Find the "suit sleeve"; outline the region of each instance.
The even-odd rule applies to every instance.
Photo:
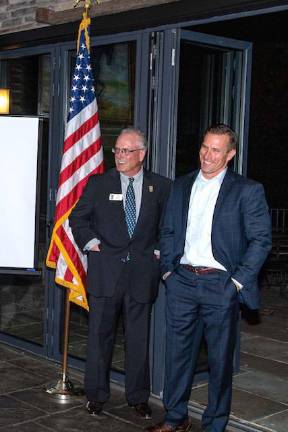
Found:
[[[79,248],[83,250],[89,241],[95,238],[98,238],[97,234],[91,228],[91,216],[92,216],[95,203],[97,200],[96,196],[97,188],[97,176],[91,176],[78,202],[72,211],[69,217],[69,224],[71,228],[74,238]]]
[[[174,236],[174,214],[175,202],[174,198],[175,192],[175,182],[172,186],[169,197],[167,202],[166,209],[163,215],[160,232],[160,255],[161,275],[165,274],[167,272],[172,272],[174,269],[174,263],[173,265],[174,257],[174,243],[175,245]]]
[[[272,243],[271,226],[271,222],[263,186],[258,183],[254,183],[249,189],[249,193],[243,197],[243,207],[244,233],[247,243],[246,251],[232,276],[244,286],[254,282],[271,248]]]
[[[156,247],[155,249],[160,250],[160,235],[161,227],[163,223],[167,202],[171,188],[172,181],[170,179],[166,178],[165,177],[161,190],[159,197],[160,216],[158,228],[158,237]]]

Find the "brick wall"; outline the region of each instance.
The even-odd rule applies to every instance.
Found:
[[[35,22],[35,11],[37,7],[41,7],[50,8],[56,11],[70,9],[74,7],[74,0],[0,0],[0,35],[6,33],[13,33],[19,31],[42,27],[46,25]],[[102,2],[107,1],[118,1],[116,0],[101,0]]]

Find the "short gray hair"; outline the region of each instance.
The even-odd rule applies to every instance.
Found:
[[[145,135],[140,129],[130,126],[129,127],[122,129],[119,135],[120,136],[123,134],[134,134],[138,136],[139,142],[144,149],[147,149],[147,140]]]

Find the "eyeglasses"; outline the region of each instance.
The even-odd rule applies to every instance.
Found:
[[[132,153],[139,150],[143,150],[145,149],[144,147],[133,149],[123,148],[115,147],[113,148],[112,149],[112,153],[113,153],[117,155],[121,154],[128,155],[131,153]]]

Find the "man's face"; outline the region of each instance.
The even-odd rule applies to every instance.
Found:
[[[235,149],[229,149],[229,135],[220,135],[209,133],[204,137],[203,142],[201,146],[199,154],[200,160],[201,169],[202,173],[205,178],[210,179],[214,177],[224,170],[228,163],[234,156],[236,152]]]
[[[131,177],[137,174],[141,168],[145,157],[146,149],[142,150],[142,145],[137,134],[133,133],[122,133],[118,138],[115,145],[116,152],[115,155],[115,159],[116,169],[127,176]],[[119,153],[117,153],[117,149],[137,150],[130,153],[125,154],[118,150]]]

